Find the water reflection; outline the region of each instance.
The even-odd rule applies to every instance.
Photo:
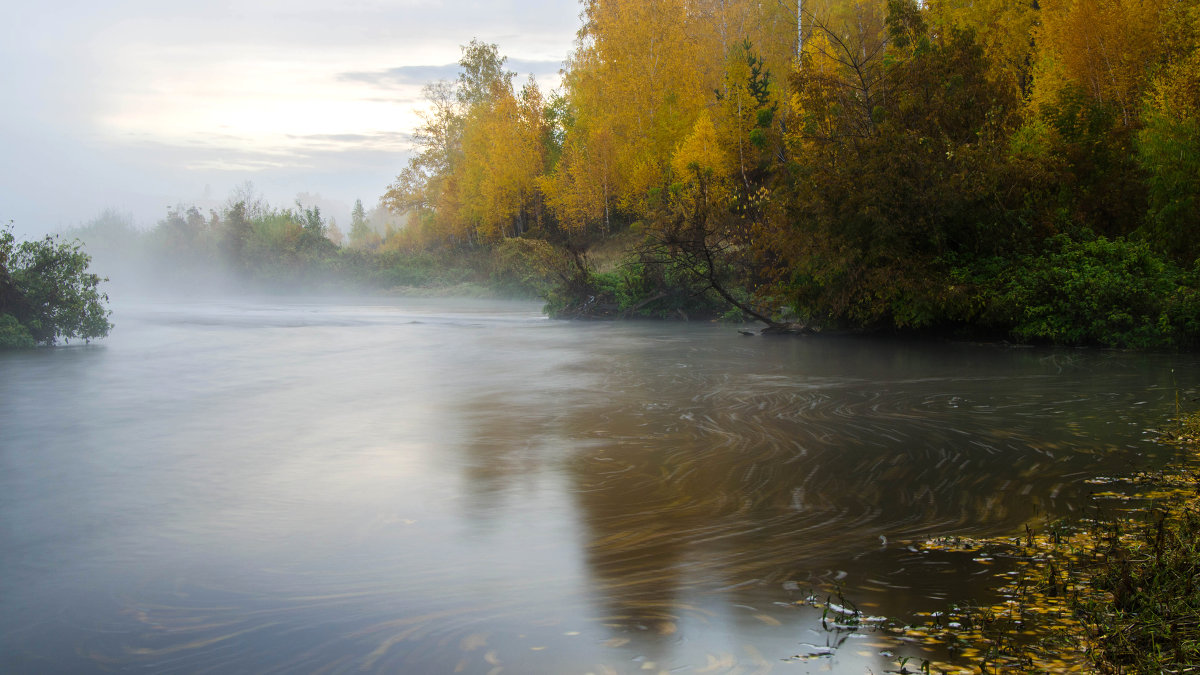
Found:
[[[825,632],[819,610],[796,602],[838,587],[864,611],[901,617],[951,599],[978,599],[971,580],[985,570],[968,558],[917,556],[902,545],[930,534],[1004,534],[1038,514],[1068,515],[1086,501],[1086,477],[1157,466],[1170,457],[1143,435],[1174,403],[1170,372],[1196,365],[1191,357],[887,343],[859,339],[745,339],[727,327],[672,324],[582,324],[545,321],[530,305],[449,305],[406,300],[373,304],[218,305],[126,308],[113,338],[93,348],[0,355],[0,667],[20,672],[196,671],[619,672],[768,670],[798,657],[840,672],[884,671],[896,646],[867,631]]]

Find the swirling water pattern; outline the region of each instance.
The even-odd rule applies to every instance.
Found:
[[[384,301],[144,305],[119,308],[115,335],[98,345],[0,355],[0,670],[7,672],[746,672],[805,669],[878,673],[893,665],[876,635],[832,636],[819,629],[819,611],[796,604],[810,590],[837,586],[870,612],[898,616],[973,595],[971,561],[915,557],[904,544],[931,535],[1009,533],[1038,516],[1072,517],[1088,506],[1086,478],[1158,467],[1172,458],[1146,431],[1172,413],[1177,389],[1194,386],[1195,357],[831,338],[744,338],[725,325],[548,322],[531,304]]]

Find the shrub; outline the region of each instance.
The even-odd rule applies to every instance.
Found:
[[[0,318],[0,338],[6,346],[28,346],[26,336],[38,344],[53,345],[60,339],[81,338],[85,340],[106,336],[111,328],[108,318],[110,313],[104,306],[108,296],[97,289],[104,279],[87,271],[91,258],[81,251],[79,242],[68,243],[48,236],[38,241],[16,243],[10,228],[0,231]]]
[[[27,329],[18,322],[16,318],[9,314],[0,314],[0,349],[7,348],[30,348],[36,346],[36,342]]]
[[[1047,240],[1045,250],[1039,254],[1020,256],[1002,265],[992,261],[991,278],[983,282],[983,311],[980,322],[1009,331],[1012,336],[1023,341],[1081,345],[1090,344],[1122,347],[1155,348],[1181,346],[1197,338],[1195,280],[1153,252],[1146,243],[1100,237],[1090,241],[1075,241],[1062,234]]]

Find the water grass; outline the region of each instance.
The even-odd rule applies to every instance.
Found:
[[[994,579],[1001,601],[992,604],[951,606],[946,611],[917,614],[911,623],[890,628],[900,637],[944,656],[923,662],[923,671],[937,673],[1200,673],[1200,413],[1180,414],[1162,440],[1179,445],[1182,459],[1172,470],[1117,478],[1096,478],[1089,518],[1073,523],[1047,522],[1028,525],[1020,535],[987,539],[941,538],[913,544],[913,549],[930,552],[960,552],[998,566]],[[913,672],[902,665],[896,672]]]
[[[1076,613],[1095,628],[1093,656],[1101,673],[1200,673],[1200,455],[1200,413],[1180,415],[1166,439],[1180,445],[1185,460],[1175,473],[1164,476],[1152,502],[1136,520],[1108,522],[1106,530],[1095,533],[1095,553],[1100,562],[1091,572],[1094,585],[1108,592],[1108,602],[1087,601],[1077,604]]]

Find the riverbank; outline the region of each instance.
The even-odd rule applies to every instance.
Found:
[[[1200,672],[1200,542],[1200,412],[1182,416],[1162,436],[1162,441],[1179,446],[1180,458],[1171,469],[1122,477],[1098,477],[1088,481],[1097,487],[1087,504],[1090,516],[1077,523],[1049,522],[1027,525],[1024,534],[987,539],[945,538],[912,544],[914,551],[969,554],[977,562],[1004,567],[992,577],[1000,602],[984,605],[952,606],[941,612],[922,613],[912,624],[892,627],[893,632],[946,656],[921,663],[921,672],[964,673],[1092,672],[1107,673],[1175,673]]]

